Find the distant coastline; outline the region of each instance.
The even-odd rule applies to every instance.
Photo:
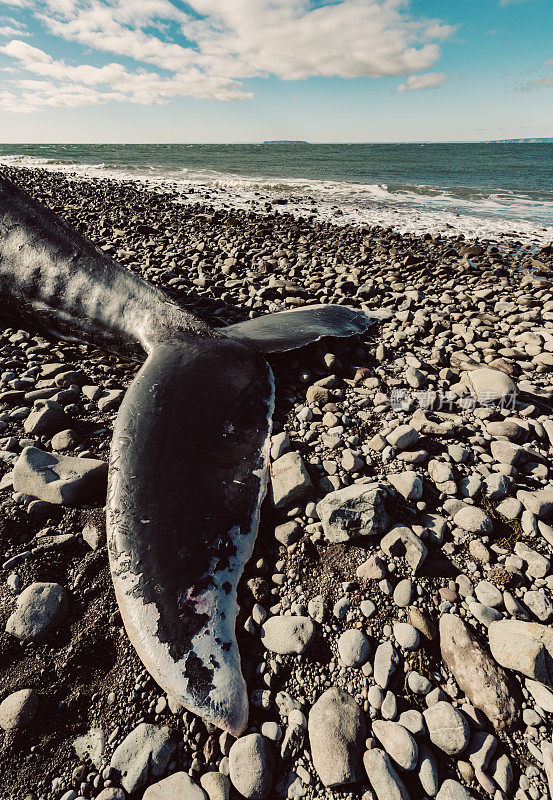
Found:
[[[302,140],[289,140],[283,139],[285,140],[267,140],[263,141],[263,144],[309,144],[309,142]]]
[[[535,143],[553,143],[553,137],[532,137],[530,138],[520,138],[510,139],[494,140],[490,140],[485,143],[489,144],[509,144],[518,143],[522,144]]]

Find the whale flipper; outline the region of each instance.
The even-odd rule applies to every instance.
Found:
[[[340,305],[331,304],[308,306],[261,316],[218,330],[228,337],[246,342],[262,353],[276,353],[297,349],[326,337],[346,337],[362,333],[377,320],[362,311]]]
[[[191,336],[186,342],[156,344],[127,392],[116,420],[111,452],[107,510],[108,546],[113,583],[126,630],[141,660],[162,689],[192,711],[238,736],[247,726],[248,704],[235,635],[237,583],[253,550],[260,507],[266,487],[273,394],[272,372],[264,358],[240,343],[222,339]]]

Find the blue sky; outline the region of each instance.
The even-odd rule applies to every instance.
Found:
[[[553,136],[553,0],[535,0],[249,0],[0,0],[0,140],[6,142],[233,142],[283,138],[316,141],[444,141]]]

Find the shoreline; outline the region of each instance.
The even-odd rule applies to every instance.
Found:
[[[138,166],[99,162],[79,164],[59,158],[43,159],[33,156],[2,156],[7,168],[28,169],[43,169],[54,174],[60,173],[72,180],[111,180],[134,183],[149,191],[178,190],[184,204],[193,204],[198,197],[216,208],[234,207],[263,214],[267,205],[282,206],[296,216],[307,216],[341,225],[393,227],[399,233],[422,235],[426,233],[456,236],[462,234],[469,238],[482,238],[499,243],[518,238],[536,250],[553,239],[553,227],[545,224],[553,212],[540,223],[537,219],[545,213],[539,202],[533,201],[523,192],[515,193],[505,190],[470,190],[468,196],[462,187],[418,186],[400,186],[384,183],[366,185],[362,183],[323,179],[259,176],[226,173],[206,168],[162,168],[159,164]],[[535,218],[510,214],[519,202],[528,204],[528,214],[535,213]],[[27,160],[38,163],[21,164]]]
[[[175,188],[151,192],[132,182],[77,179],[49,171],[5,168],[6,172],[107,252],[212,325],[220,326],[265,313],[326,301],[386,312],[381,322],[353,341],[327,340],[297,352],[271,358],[277,389],[272,459],[289,450],[298,453],[310,478],[280,510],[265,501],[255,550],[240,586],[237,632],[250,701],[250,732],[262,735],[270,759],[251,763],[274,784],[266,798],[338,799],[343,793],[322,787],[335,779],[338,764],[353,800],[370,797],[370,782],[384,772],[382,751],[398,759],[397,737],[427,753],[427,769],[396,767],[390,780],[415,799],[453,780],[479,799],[492,789],[521,800],[544,796],[548,778],[543,763],[553,732],[548,696],[537,694],[514,649],[506,654],[490,642],[490,625],[508,623],[507,642],[524,617],[548,630],[553,619],[553,423],[553,247],[535,251],[513,242],[411,233],[301,218],[276,205],[262,213],[211,206],[200,196],[183,205]],[[1,800],[58,800],[73,789],[76,797],[137,800],[168,773],[187,772],[196,782],[215,771],[227,787],[232,739],[169,701],[142,668],[124,633],[109,577],[102,505],[70,509],[13,492],[9,474],[23,447],[31,444],[61,457],[82,455],[107,460],[116,409],[136,367],[87,346],[51,341],[11,329],[0,331],[0,463],[4,465],[0,494],[0,702],[20,689],[33,689],[36,705],[33,723],[8,731],[0,745],[2,772]],[[68,614],[42,642],[21,644],[3,629],[25,587],[41,581],[60,583],[69,595]],[[128,794],[116,794],[121,779],[110,766],[113,753],[143,723],[151,724],[170,755]],[[386,524],[359,537],[356,530],[330,529],[320,502],[340,504],[340,490],[374,483],[387,510]],[[69,428],[42,435],[26,424],[38,390],[48,392],[64,407]],[[291,613],[305,619],[315,638],[303,655],[280,621]],[[474,654],[484,650],[498,690],[482,707]],[[341,717],[357,721],[333,732],[320,698],[338,688]],[[459,654],[443,629],[451,616],[469,629],[472,651]],[[284,653],[267,649],[260,635],[266,617],[283,626]],[[91,752],[78,758],[72,743],[92,731]],[[355,502],[350,509],[367,527],[375,520]],[[127,753],[129,770],[137,770],[145,751]],[[435,708],[455,732],[444,741]],[[313,732],[304,725],[320,712],[326,721]],[[364,773],[363,755],[374,771]]]

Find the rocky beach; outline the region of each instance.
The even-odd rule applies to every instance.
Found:
[[[255,549],[239,589],[238,639],[250,702],[249,730],[236,740],[178,706],[145,672],[124,631],[109,575],[104,510],[109,449],[116,412],[138,365],[76,342],[55,342],[13,327],[0,330],[0,729],[0,800],[203,800],[296,798],[357,800],[484,799],[544,800],[553,795],[553,491],[553,245],[529,245],[513,236],[473,240],[458,235],[399,233],[391,228],[328,222],[294,208],[287,198],[258,196],[257,211],[234,207],[199,190],[103,179],[91,180],[51,171],[3,167],[4,172],[119,262],[138,273],[214,327],[315,303],[338,303],[365,310],[377,319],[366,335],[349,340],[325,340],[298,352],[269,357],[277,380],[270,481]]]

